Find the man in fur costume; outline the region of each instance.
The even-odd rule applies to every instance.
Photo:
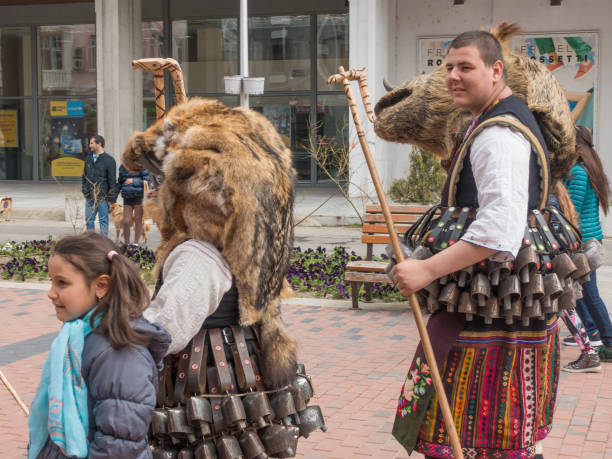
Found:
[[[506,262],[511,279],[517,253],[532,243],[525,225],[528,209],[535,209],[534,216],[545,203],[549,188],[549,161],[543,126],[549,141],[555,148],[550,157],[552,180],[561,178],[572,163],[574,135],[568,106],[560,86],[542,65],[509,53],[504,45],[517,30],[513,25],[503,24],[492,33],[478,31],[462,33],[451,42],[446,62],[431,74],[420,76],[391,91],[377,105],[376,132],[385,139],[410,142],[443,157],[451,157],[449,175],[442,194],[443,213],[423,239],[430,242],[446,236],[444,243],[429,246],[434,255],[426,259],[407,259],[393,268],[393,278],[403,294],[409,295],[432,285],[445,287],[438,300],[447,307],[432,314],[428,327],[464,454],[468,457],[489,458],[535,457],[537,444],[551,429],[559,371],[559,344],[557,315],[554,308],[536,313],[541,303],[526,304],[520,290],[501,308],[503,284],[490,290],[462,290],[459,308],[452,312],[460,293],[452,300],[444,292],[459,288],[451,274],[467,269],[474,277]],[[400,396],[393,434],[410,453],[414,448],[431,458],[454,458],[422,349],[419,345]],[[477,308],[472,299],[485,295],[495,301]],[[541,277],[540,265],[531,272]],[[523,129],[512,127],[517,120]]]
[[[228,107],[215,100],[194,98],[177,106],[145,132],[135,133],[129,141],[123,156],[123,164],[130,170],[148,169],[165,177],[158,193],[157,223],[162,234],[162,242],[157,251],[156,271],[159,277],[155,300],[145,314],[150,321],[163,324],[172,337],[166,369],[160,377],[159,407],[153,425],[153,434],[157,452],[195,449],[196,457],[208,457],[215,450],[224,457],[238,457],[241,448],[248,457],[260,455],[291,457],[295,454],[298,434],[305,435],[324,424],[300,423],[300,417],[321,415],[318,407],[307,407],[309,380],[296,375],[296,342],[283,325],[280,314],[280,305],[292,244],[292,217],[294,173],[290,151],[265,117],[254,111]],[[272,391],[269,396],[275,414],[271,414],[264,388]]]

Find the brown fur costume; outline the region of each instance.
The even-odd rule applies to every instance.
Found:
[[[262,115],[254,111],[226,106],[216,100],[194,98],[171,109],[167,115],[144,132],[137,132],[131,137],[123,154],[123,164],[132,171],[145,167],[154,172],[163,172],[164,180],[159,192],[160,219],[159,225],[163,240],[158,249],[156,270],[160,270],[169,253],[187,238],[195,238],[209,242],[220,248],[235,277],[239,296],[240,321],[243,327],[259,323],[264,356],[265,382],[270,388],[286,384],[296,375],[296,341],[287,333],[280,316],[280,298],[289,264],[293,239],[292,218],[294,175],[291,153],[269,121]]]
[[[391,141],[414,144],[444,160],[448,158],[462,139],[470,118],[469,113],[454,104],[445,84],[446,70],[444,63],[430,73],[418,76],[395,88],[382,97],[375,107],[376,116],[375,131],[381,138]],[[577,158],[575,151],[575,130],[566,96],[561,86],[545,65],[523,56],[517,55],[510,50],[511,38],[521,30],[514,24],[502,22],[490,31],[502,44],[508,77],[507,82],[513,93],[525,101],[542,128],[550,154],[551,170],[553,181],[553,191],[560,194],[559,199],[566,214],[570,218],[573,210],[566,191],[559,182],[570,170]]]

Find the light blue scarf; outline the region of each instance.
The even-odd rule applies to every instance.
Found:
[[[89,428],[87,387],[81,373],[81,359],[85,338],[91,331],[90,318],[95,308],[91,309],[84,317],[64,323],[58,335],[54,340],[43,368],[40,385],[32,403],[28,422],[29,428],[29,442],[28,459],[36,458],[44,446],[48,438],[59,447],[64,455],[85,458],[88,452],[88,444],[87,437]]]

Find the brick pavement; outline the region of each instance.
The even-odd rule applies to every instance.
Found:
[[[310,306],[306,298],[301,305],[287,305],[284,309],[284,318],[292,333],[298,338],[300,358],[313,377],[316,392],[314,403],[322,406],[329,429],[326,433],[316,432],[307,439],[301,439],[298,456],[306,458],[348,458],[352,457],[403,458],[408,457],[390,435],[396,401],[408,363],[419,339],[411,313],[400,310],[381,310],[353,311],[343,308]],[[604,371],[598,374],[561,374],[558,405],[554,426],[544,445],[546,458],[612,458],[612,385],[606,383],[612,375],[612,364],[604,364]],[[44,290],[6,288],[0,283],[0,368],[29,406],[33,397],[52,334],[57,332],[59,326]],[[4,387],[0,384],[0,437],[3,441],[0,458],[24,458],[27,437],[27,420]],[[576,348],[564,348],[562,352],[563,364],[577,357]],[[416,453],[411,457],[423,457]]]

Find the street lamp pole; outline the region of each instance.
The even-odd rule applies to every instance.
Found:
[[[249,76],[248,65],[248,0],[240,0],[240,41],[239,39],[240,47],[240,74],[243,78]],[[240,100],[240,107],[249,108],[249,96],[245,91],[244,84],[241,85]]]

